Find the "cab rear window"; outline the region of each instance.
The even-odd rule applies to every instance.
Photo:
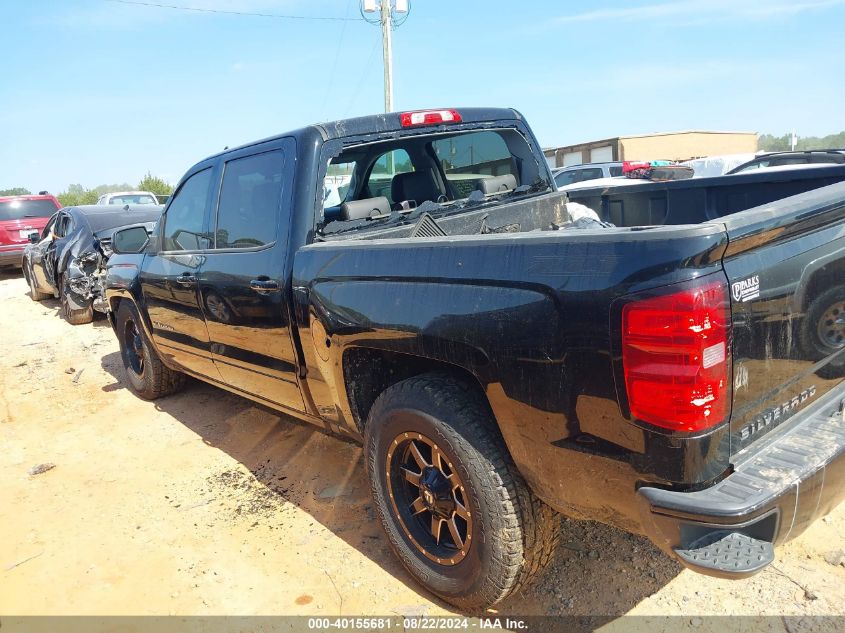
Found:
[[[0,220],[13,220],[34,217],[48,217],[55,213],[57,208],[54,202],[48,199],[42,199],[40,200],[16,200],[0,201]]]

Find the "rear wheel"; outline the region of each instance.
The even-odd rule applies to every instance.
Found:
[[[42,301],[52,297],[52,294],[41,292],[38,290],[32,273],[29,272],[25,263],[22,267],[25,278],[29,287],[29,292],[30,296],[33,301]]]
[[[392,548],[409,572],[426,588],[459,608],[475,610],[492,606],[526,585],[552,559],[558,535],[559,516],[533,495],[513,464],[482,394],[448,374],[436,372],[405,380],[384,391],[373,406],[364,432],[368,474],[375,505]]]
[[[75,325],[91,323],[93,320],[93,306],[89,300],[87,306],[79,306],[70,295],[70,290],[64,277],[60,283],[60,295],[61,311],[64,318],[68,323]]]
[[[142,328],[137,308],[129,301],[124,300],[120,303],[115,317],[118,340],[127,380],[132,390],[142,398],[152,400],[176,392],[184,385],[185,377],[183,373],[172,370],[165,366],[148,340]]]

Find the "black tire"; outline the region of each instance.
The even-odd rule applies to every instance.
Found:
[[[23,273],[29,287],[29,293],[32,300],[38,302],[45,300],[53,296],[49,293],[40,292],[36,287],[34,280],[27,268],[26,265],[22,264]]]
[[[799,332],[801,346],[807,355],[813,360],[819,360],[829,356],[845,348],[845,286],[837,286],[826,291],[814,300],[809,306]],[[845,353],[834,364],[840,368],[845,362]]]
[[[466,611],[486,609],[524,587],[552,560],[557,543],[560,523],[559,516],[530,491],[509,455],[483,394],[447,373],[435,372],[404,380],[383,392],[370,410],[364,434],[367,468],[373,500],[392,548],[412,576],[434,594]],[[398,471],[395,464],[414,464],[401,457],[418,444],[416,456],[430,439],[430,462],[436,464],[434,450],[441,454],[452,500],[423,485],[407,483],[407,469]],[[443,509],[435,506],[442,501],[460,509],[471,518],[461,522],[455,512],[444,536],[442,531]],[[428,477],[426,468],[421,466],[419,482]],[[435,516],[439,522],[437,542],[434,538]],[[434,498],[433,510],[420,509]],[[419,491],[419,496],[408,508],[406,502]],[[426,538],[425,525],[430,521],[432,531]],[[449,535],[454,525],[460,525],[455,537]],[[413,491],[403,499],[403,486]],[[438,556],[451,556],[448,563]],[[465,544],[462,550],[458,544],[462,538]],[[453,475],[461,486],[454,486]]]
[[[136,307],[130,301],[124,300],[119,305],[115,318],[117,335],[127,381],[133,392],[144,399],[153,400],[176,392],[184,386],[185,375],[164,365],[147,338],[141,323],[140,317]]]
[[[61,312],[64,319],[69,323],[73,325],[79,325],[93,322],[93,307],[90,301],[86,307],[78,308],[69,297],[69,289],[63,276],[60,285],[60,296]]]

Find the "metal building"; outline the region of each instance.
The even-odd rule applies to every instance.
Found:
[[[728,154],[753,153],[757,151],[757,134],[752,132],[692,131],[682,131],[652,134],[615,137],[555,148],[547,148],[543,150],[551,168],[587,163],[632,160],[676,160],[681,161],[708,156]]]

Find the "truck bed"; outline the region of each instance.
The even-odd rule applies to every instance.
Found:
[[[588,186],[567,190],[569,200],[583,204],[598,212],[602,219],[619,226],[637,226],[661,224],[684,224],[708,221],[845,180],[845,165],[819,166],[815,165],[786,171],[767,170],[715,177],[690,179],[677,181],[624,184],[623,180],[614,187],[593,187]]]
[[[309,300],[297,312],[313,316],[300,323],[300,335],[311,339],[315,323],[340,345],[332,350],[343,373],[363,354],[392,353],[441,361],[465,369],[483,384],[511,452],[536,492],[556,507],[634,529],[631,489],[637,482],[672,488],[698,487],[725,475],[741,451],[777,425],[762,425],[751,440],[746,427],[779,405],[784,392],[792,399],[813,388],[812,400],[841,385],[842,371],[835,356],[811,357],[798,342],[797,330],[809,303],[820,294],[833,270],[823,262],[840,264],[845,241],[845,184],[838,184],[720,219],[685,225],[577,230],[538,230],[561,218],[562,195],[553,195],[505,205],[486,214],[489,225],[515,224],[528,232],[461,235],[467,226],[479,226],[481,212],[440,221],[445,228],[458,227],[455,236],[408,238],[408,226],[310,245],[298,250],[294,263],[295,297]],[[733,392],[733,420],[702,435],[681,438],[632,419],[627,409],[620,350],[620,305],[627,297],[713,275],[730,285],[758,275],[760,292],[756,301],[731,300],[733,336],[730,352],[735,373],[744,377]],[[338,375],[326,375],[325,363],[318,362],[321,371],[309,376],[318,405],[328,407]],[[614,493],[592,475],[598,471],[628,483]],[[362,424],[366,403],[352,402],[348,424]],[[556,455],[561,448],[568,448],[565,460]],[[829,379],[816,376],[828,366]]]

